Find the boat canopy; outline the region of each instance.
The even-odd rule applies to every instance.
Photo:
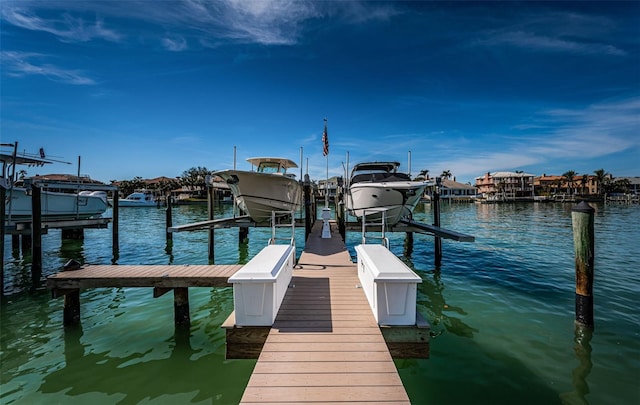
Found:
[[[396,172],[401,163],[394,161],[392,162],[369,162],[357,164],[353,167],[352,173],[359,172],[388,172],[386,173]]]
[[[411,181],[409,175],[405,173],[397,172],[398,167],[401,166],[399,162],[394,161],[392,162],[369,162],[357,164],[353,168],[350,180],[350,184],[365,182],[373,183],[378,182],[405,181]]]
[[[253,165],[257,167],[257,172],[264,173],[285,173],[288,168],[298,168],[297,164],[290,159],[274,157],[256,157],[254,158],[248,158],[247,161]]]

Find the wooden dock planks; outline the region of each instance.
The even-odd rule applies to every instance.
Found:
[[[87,265],[80,269],[60,272],[47,278],[47,288],[52,289],[80,289],[106,287],[160,287],[164,288],[185,287],[223,287],[230,286],[227,281],[230,276],[240,269],[243,265]]]
[[[333,232],[331,240],[319,238],[321,223],[317,222],[308,240],[287,293],[264,345],[241,401],[245,404],[256,403],[307,403],[311,402],[368,403],[409,403],[409,399],[383,337],[359,284],[357,269],[337,232]]]

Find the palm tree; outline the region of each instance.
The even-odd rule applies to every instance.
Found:
[[[428,177],[429,169],[424,169],[419,172],[418,178],[428,179]]]
[[[587,174],[584,174],[581,179],[581,193],[584,195],[586,195],[586,184],[588,183],[589,177]]]
[[[453,176],[452,175],[451,171],[447,170],[444,170],[441,175],[441,178],[444,179],[449,179]]]
[[[601,168],[602,169],[595,170],[594,173],[596,177],[597,195],[600,196],[602,195],[603,187],[604,184],[608,175],[609,175],[605,170]]]
[[[569,192],[569,196],[573,194],[574,177],[575,177],[577,173],[572,170],[568,170],[570,171],[565,172],[562,176],[567,183]]]

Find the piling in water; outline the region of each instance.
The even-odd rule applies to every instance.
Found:
[[[437,185],[433,194],[433,199],[432,203],[433,207],[433,225],[440,228],[440,198],[438,189],[440,184],[440,177],[436,181]],[[438,268],[441,264],[442,258],[442,242],[440,236],[435,236],[434,241],[434,265]]]
[[[575,308],[575,321],[592,329],[594,325],[593,298],[594,258],[595,258],[594,245],[594,216],[595,210],[584,201],[576,205],[572,210],[572,220],[575,260],[576,285]]]
[[[31,276],[32,274],[32,283],[31,290],[34,291],[38,288],[42,272],[42,245],[41,228],[42,224],[41,219],[41,191],[39,186],[34,184],[32,187],[32,222],[31,237],[32,259]]]

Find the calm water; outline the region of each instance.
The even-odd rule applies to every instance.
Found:
[[[396,364],[413,404],[640,404],[640,317],[637,310],[640,293],[640,206],[597,206],[596,221],[595,332],[577,332],[574,323],[574,270],[570,204],[443,205],[441,226],[476,236],[476,243],[443,242],[443,265],[437,270],[433,264],[433,237],[416,234],[411,257],[405,257],[404,234],[391,236],[391,249],[409,263],[423,278],[418,294],[418,309],[432,324],[431,358],[427,360],[396,360]],[[46,289],[28,294],[30,257],[11,251],[10,238],[5,239],[5,289],[12,294],[1,309],[1,369],[0,404],[113,404],[238,403],[256,360],[224,360],[225,335],[220,326],[232,310],[232,289],[190,288],[191,330],[185,333],[176,333],[173,326],[172,293],[153,300],[151,289],[96,289],[81,292],[81,328],[64,331],[62,324],[62,299],[51,299]],[[164,209],[120,209],[120,264],[207,264],[207,232],[176,233],[172,249],[165,244]],[[111,263],[111,230],[86,230],[84,241],[61,241],[59,230],[43,237],[43,259],[45,275],[55,272],[70,258],[93,264]],[[216,230],[216,264],[245,262],[261,250],[271,233],[266,229],[250,229],[249,243],[238,249],[237,229]],[[173,224],[185,224],[206,219],[206,207],[175,207]],[[417,208],[416,218],[431,222],[431,207],[427,204]],[[361,236],[351,233],[346,241],[352,253]],[[296,232],[298,251],[304,246],[303,229]],[[216,217],[228,216],[229,207],[221,207]]]

